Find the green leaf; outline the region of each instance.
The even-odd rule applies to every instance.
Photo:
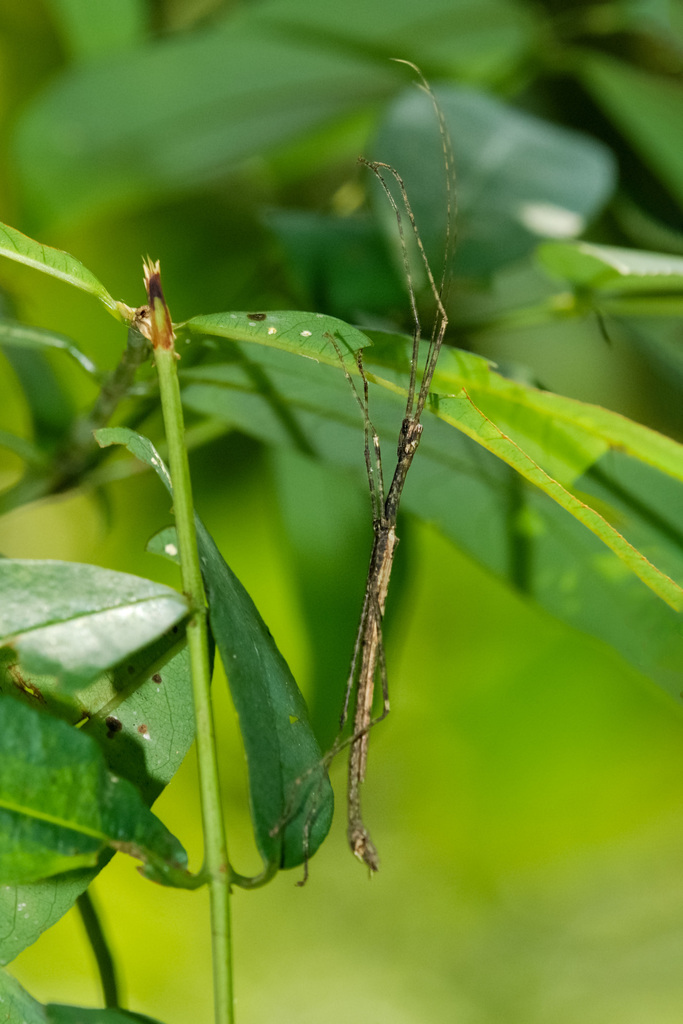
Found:
[[[116,0],[116,3],[92,3],[88,0],[49,0],[48,4],[67,47],[73,57],[80,60],[95,59],[129,49],[144,40],[148,12],[142,0]]]
[[[321,314],[289,311],[247,313],[235,312],[200,315],[178,325],[177,332],[187,331],[196,336],[222,338],[240,341],[246,341],[299,354],[323,362],[339,364],[339,356],[329,336],[333,337],[342,354],[354,353],[370,345],[370,339],[360,331],[339,319]]]
[[[404,494],[403,507],[435,524],[472,556],[519,587],[558,617],[608,642],[678,699],[683,685],[683,637],[679,616],[665,601],[678,602],[678,580],[683,580],[683,543],[675,513],[683,499],[680,482],[681,446],[612,413],[524,388],[493,373],[483,359],[462,353],[444,351],[434,386],[447,397],[471,391],[494,418],[502,409],[510,425],[509,443],[464,398],[433,398],[424,433]],[[264,442],[297,447],[306,453],[356,471],[361,487],[363,458],[362,420],[342,374],[331,367],[291,358],[285,353],[233,344],[230,361],[189,368],[181,373],[184,405],[196,412],[219,418]],[[370,379],[382,385],[371,394],[371,417],[385,443],[385,472],[390,471],[386,453],[393,447],[403,414],[408,353],[398,338],[383,345],[375,332],[364,362]],[[583,524],[582,502],[605,521],[604,535],[619,548],[620,559]],[[516,438],[530,485],[499,458],[499,454],[514,461],[512,440]],[[593,471],[610,475],[618,470],[608,507]],[[573,493],[547,482],[539,466],[558,471]],[[623,463],[642,468],[637,484],[629,473],[620,492],[618,481],[625,476]],[[642,583],[629,566],[641,571],[663,596],[664,601]],[[658,492],[655,483],[668,486],[659,509],[649,498]],[[259,392],[254,387],[257,371],[268,384]],[[635,542],[653,570],[629,548]],[[529,436],[534,439],[533,457],[523,450]],[[476,429],[467,417],[480,417]]]
[[[45,1007],[32,998],[19,982],[4,970],[0,970],[0,1004],[2,1008],[2,1019],[9,1024],[47,1024],[48,1020]]]
[[[122,318],[118,305],[102,284],[83,264],[66,252],[41,244],[8,225],[0,223],[0,255],[43,272],[90,294],[101,301],[105,307],[118,319]]]
[[[68,354],[90,375],[97,376],[98,372],[97,368],[86,355],[84,355],[70,339],[51,331],[35,327],[31,327],[11,320],[0,320],[0,346],[39,350],[52,348],[64,351]]]
[[[150,1017],[117,1009],[93,1009],[55,1004],[42,1005],[27,993],[16,979],[4,971],[0,971],[0,1003],[2,1007],[2,1020],[10,1024],[129,1024],[134,1021],[143,1024],[160,1024]]]
[[[67,724],[6,697],[0,698],[0,884],[20,884],[93,865],[107,846],[143,860],[147,872],[163,876],[167,868],[172,872],[185,868],[187,859],[183,848],[146,807],[132,784],[111,774],[95,741]]]
[[[159,637],[188,614],[187,601],[183,596],[165,586],[133,576],[93,566],[62,562],[5,559],[0,562],[0,646],[12,647],[24,668],[37,673],[57,675],[67,687],[74,688],[85,685],[100,674]]]
[[[458,86],[440,86],[434,90],[453,144],[456,172],[457,230],[456,270],[465,275],[486,274],[531,252],[540,238],[564,238],[578,236],[609,198],[617,182],[612,154],[598,141],[512,108],[486,94]],[[372,157],[395,166],[402,176],[434,273],[444,260],[447,200],[442,143],[430,98],[414,88],[400,95],[390,107],[370,150]],[[375,194],[390,246],[396,249],[396,220],[382,189],[377,189]],[[396,195],[397,204],[402,210],[402,199]]]
[[[232,698],[238,713],[248,764],[252,813],[257,844],[266,863],[286,868],[296,867],[314,854],[329,830],[333,809],[333,796],[318,744],[309,725],[307,708],[288,667],[253,602],[225,562],[198,516],[196,520],[200,559],[208,598],[210,623],[229,682]],[[165,485],[170,488],[167,471],[150,441],[125,428],[106,428],[95,433],[99,444],[121,443],[158,472]],[[174,533],[165,532],[154,541],[153,548],[173,558],[176,546]]]
[[[157,1020],[145,1015],[117,1009],[95,1009],[56,1004],[47,1004],[46,1009],[48,1024],[136,1024],[160,1024]]]
[[[110,771],[134,783],[149,806],[176,772],[195,737],[189,660],[182,627],[174,627],[170,634],[150,647],[132,655],[123,663],[86,688],[66,698],[54,678],[30,675],[17,664],[7,663],[0,675],[0,693],[9,694],[76,725],[99,743]],[[0,887],[0,964],[9,962],[66,912],[104,864],[100,859],[97,869],[76,872],[17,887]]]
[[[683,256],[599,245],[585,242],[571,243],[547,242],[537,248],[537,257],[542,267],[555,276],[565,279],[576,286],[610,294],[637,293],[658,295],[669,292],[683,292]]]
[[[14,886],[0,886],[0,966],[7,964],[61,918],[71,907],[112,855],[114,851],[110,851],[99,859],[97,868],[73,871],[38,882]]]
[[[423,0],[418,9],[410,0],[393,4],[390,18],[382,7],[356,0],[350,5],[311,4],[310,0],[267,0],[263,3],[236,5],[197,32],[168,35],[130,53],[89,66],[65,69],[25,109],[16,131],[17,175],[33,213],[46,219],[76,217],[160,198],[226,176],[241,160],[267,156],[272,151],[358,111],[370,110],[405,80],[405,71],[386,59],[404,53],[425,67],[452,68],[476,78],[504,76],[532,43],[529,16],[522,5],[504,0]]]
[[[665,185],[679,204],[683,204],[683,151],[680,145],[680,126],[683,119],[683,88],[679,76],[663,77],[641,70],[593,51],[583,51],[578,55],[575,70],[595,100],[625,135],[643,160]]]

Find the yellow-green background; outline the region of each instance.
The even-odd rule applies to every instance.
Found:
[[[239,1024],[328,1022],[511,1024],[678,1024],[683,998],[683,729],[674,703],[605,647],[549,619],[458,554],[428,524],[403,521],[396,585],[390,597],[387,643],[393,713],[373,734],[364,808],[383,864],[372,880],[346,849],[343,821],[344,769],[341,760],[332,769],[339,810],[331,836],[312,863],[308,885],[296,888],[298,872],[283,874],[262,891],[236,892],[233,902],[237,1003]],[[317,515],[313,495],[340,487],[330,470],[291,464],[238,437],[216,445],[195,460],[198,506],[225,556],[252,595],[311,703],[326,742],[341,700],[371,538],[363,497],[347,493],[349,550],[343,573],[303,567],[277,503],[277,476],[288,469],[301,473],[302,513],[318,522],[320,551],[330,551],[347,520],[330,522],[323,502]],[[139,256],[146,251],[166,261],[168,298],[176,318],[223,308],[271,304],[282,296],[240,225],[240,203],[222,205],[221,220],[233,230],[220,240],[213,233],[211,192],[169,198],[145,208],[46,230],[41,239],[70,250],[94,270],[118,298],[142,302]],[[168,891],[141,880],[131,861],[117,857],[93,886],[119,966],[128,1006],[171,1024],[211,1020],[211,982],[207,903],[204,894]],[[0,549],[4,555],[90,562],[174,582],[173,570],[143,552],[147,537],[169,521],[168,500],[155,480],[143,477],[110,486],[106,507],[93,496],[71,496],[12,513],[0,522]],[[28,1],[0,14],[5,82],[4,138],[32,93],[68,60],[54,26],[53,5]],[[78,916],[70,914],[10,966],[21,982],[40,1000],[97,1005],[101,995]],[[87,299],[16,267],[2,272],[27,320],[73,334],[88,352],[111,366],[123,341],[121,330]],[[240,871],[258,870],[246,808],[246,772],[223,679],[218,678],[215,693],[231,856]],[[196,868],[202,859],[193,754],[154,808],[187,847]],[[609,349],[590,357],[590,385],[616,379],[601,401],[620,407],[633,386],[611,370]],[[9,149],[0,217],[29,230],[30,212],[22,208]],[[26,415],[5,367],[0,377],[0,428],[16,429]],[[549,356],[538,344],[556,389],[575,392],[581,378],[563,350]],[[356,127],[330,180],[316,176],[299,191],[339,187],[362,131]],[[224,273],[208,281],[194,267],[221,241],[230,254],[216,254]],[[321,680],[312,637],[318,632],[327,648],[344,652]],[[84,402],[93,395],[76,370],[59,369]],[[312,618],[302,595],[316,589],[320,600]],[[3,482],[16,476],[17,462],[6,458]],[[254,189],[270,194],[259,164]],[[294,147],[281,165],[307,157]]]

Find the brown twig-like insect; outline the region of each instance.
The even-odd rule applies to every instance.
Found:
[[[385,497],[379,438],[369,418],[367,377],[364,372],[361,352],[356,359],[363,387],[361,396],[349,373],[345,371],[364,416],[365,434],[365,458],[372,504],[374,538],[360,622],[354,649],[341,720],[342,728],[347,720],[352,691],[356,693],[348,774],[348,839],[352,852],[375,872],[379,865],[378,855],[362,816],[360,793],[366,770],[370,728],[389,714],[389,701],[382,632],[382,622],[395,551],[398,544],[396,529],[399,507],[406,478],[419,444],[423,428],[421,418],[428,396],[448,322],[444,304],[444,293],[455,238],[451,227],[453,206],[453,165],[450,142],[442,113],[428,84],[417,67],[409,63],[419,76],[421,88],[430,96],[439,124],[446,173],[447,203],[447,225],[443,276],[438,286],[435,282],[403,181],[397,171],[389,164],[359,160],[375,174],[384,189],[396,216],[414,327],[411,366],[405,412],[398,437],[396,466],[391,484]],[[389,175],[396,181],[436,305],[436,315],[421,376],[419,380],[421,330],[401,214],[387,181]],[[382,684],[383,712],[373,720],[372,709],[377,674]]]

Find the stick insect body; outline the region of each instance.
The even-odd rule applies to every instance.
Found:
[[[426,81],[416,67],[423,87],[431,98],[439,123],[447,182],[447,217],[446,252],[443,277],[438,288],[434,280],[402,179],[395,169],[387,164],[360,160],[375,174],[386,193],[396,215],[414,325],[411,367],[405,412],[399,433],[395,471],[386,498],[384,492],[379,438],[370,420],[368,410],[368,383],[363,368],[362,353],[358,353],[357,363],[363,386],[362,398],[349,373],[345,371],[364,416],[365,432],[365,456],[372,504],[374,538],[361,617],[353,654],[341,720],[342,728],[347,719],[352,691],[356,693],[348,772],[348,839],[352,852],[375,872],[379,867],[379,858],[362,816],[360,793],[366,770],[370,729],[390,712],[382,633],[382,622],[395,551],[398,544],[396,529],[400,502],[407,475],[418,447],[423,428],[421,421],[448,322],[443,296],[454,239],[451,229],[451,200],[453,167],[449,140],[442,113]],[[418,383],[421,330],[400,211],[384,175],[386,171],[393,176],[398,186],[436,304],[436,317],[421,378]],[[379,673],[383,695],[383,712],[373,720],[372,710],[376,679]]]

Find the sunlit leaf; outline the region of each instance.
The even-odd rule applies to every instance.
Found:
[[[250,342],[297,353],[322,362],[339,363],[339,356],[330,335],[342,354],[354,353],[371,344],[369,338],[357,329],[336,318],[320,314],[289,311],[248,313],[238,312],[220,313],[197,316],[179,325],[178,331],[185,330],[196,336],[215,337]]]
[[[95,864],[100,853],[108,846],[136,857],[153,868],[163,870],[166,862],[173,871],[185,867],[187,858],[180,844],[147,809],[136,789],[125,780],[111,774],[95,741],[63,722],[28,707],[6,696],[0,700],[0,883],[19,884]]]
[[[36,673],[57,675],[67,686],[73,688],[85,685],[100,674],[159,637],[188,614],[187,600],[179,593],[155,582],[93,566],[54,561],[3,559],[0,563],[0,646],[11,647],[25,668]]]
[[[96,297],[115,316],[120,319],[121,315],[117,303],[97,278],[82,263],[66,252],[42,244],[32,239],[6,224],[0,224],[0,255],[57,278]]]

